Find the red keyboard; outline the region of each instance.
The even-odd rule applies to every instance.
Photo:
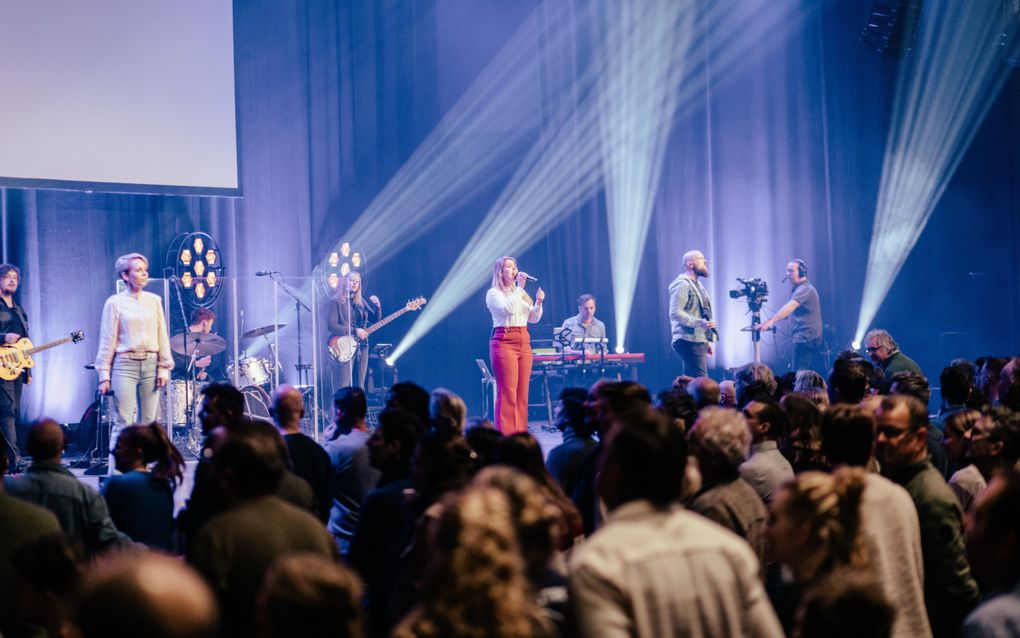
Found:
[[[645,357],[644,353],[629,353],[617,354],[607,354],[603,356],[598,354],[589,354],[584,357],[584,364],[614,363],[629,364],[640,364],[645,362]],[[545,365],[556,364],[563,362],[578,365],[582,363],[580,354],[568,354],[566,355],[556,354],[533,355],[533,363]]]

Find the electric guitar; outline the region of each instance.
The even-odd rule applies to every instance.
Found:
[[[334,335],[329,340],[327,345],[330,357],[336,362],[345,363],[353,358],[359,341],[356,336],[341,335]],[[420,296],[407,302],[404,307],[365,329],[367,333],[371,334],[407,312],[419,310],[428,300]]]
[[[67,337],[35,347],[27,337],[23,338],[12,344],[0,347],[0,379],[11,381],[21,375],[24,369],[35,367],[35,362],[31,356],[37,353],[69,342],[77,343],[85,339],[83,331],[79,330],[73,332]]]

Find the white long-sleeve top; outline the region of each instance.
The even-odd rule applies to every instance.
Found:
[[[515,287],[508,291],[494,287],[489,289],[486,295],[486,304],[492,316],[493,322],[493,327],[522,327],[529,323],[536,323],[541,319],[543,308],[540,304],[531,305],[525,300],[523,288]]]
[[[127,291],[109,296],[104,305],[101,321],[98,353],[94,363],[100,382],[109,381],[111,367],[115,355],[130,352],[157,352],[158,377],[168,380],[174,366],[161,299],[158,295],[143,291],[136,296]]]

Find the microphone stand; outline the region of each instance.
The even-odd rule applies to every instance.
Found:
[[[297,324],[297,339],[298,361],[295,367],[297,368],[299,385],[303,386],[307,385],[308,375],[308,366],[303,363],[302,346],[302,336],[301,311],[303,309],[311,313],[311,309],[298,297],[282,279],[276,279],[279,273],[271,272],[269,276],[285,293],[294,299]],[[270,346],[276,359],[276,365],[278,370],[280,364],[277,351]]]

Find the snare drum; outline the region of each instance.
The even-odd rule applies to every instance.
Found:
[[[270,361],[261,357],[247,357],[239,360],[236,365],[238,372],[238,381],[237,385],[240,387],[251,386],[262,386],[270,383],[272,367]],[[227,368],[228,377],[233,378],[235,364],[231,364]]]

